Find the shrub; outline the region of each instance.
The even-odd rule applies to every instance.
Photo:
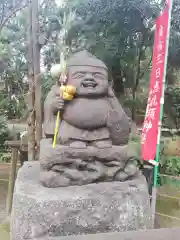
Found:
[[[1,115],[0,116],[0,149],[2,152],[2,147],[4,146],[4,142],[8,139],[9,135],[9,133],[7,123],[7,118],[5,116]]]
[[[14,119],[19,118],[21,117],[24,110],[26,108],[25,103],[23,97],[19,97],[18,99],[13,99],[13,98],[9,100],[10,99],[5,99],[7,100],[3,102],[0,107],[1,107],[0,110],[3,114],[5,111],[5,113],[9,120],[10,119]]]
[[[166,116],[167,114],[168,122],[169,122],[171,126],[169,127],[173,127],[173,124],[178,130],[180,126],[180,88],[178,87],[168,87],[165,94],[165,100],[164,109]]]
[[[11,158],[11,153],[10,152],[6,152],[4,153],[0,153],[0,162],[6,163],[10,162]]]

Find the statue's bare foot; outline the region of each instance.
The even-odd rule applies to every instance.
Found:
[[[139,171],[139,170],[136,164],[130,159],[130,160],[125,167],[123,171],[120,171],[120,172],[116,174],[115,179],[115,181],[125,181],[129,179],[130,178],[136,177]]]
[[[124,173],[126,172],[120,171],[115,177],[115,181],[119,181],[122,182],[128,179],[129,175],[128,177],[128,174]]]
[[[69,146],[72,148],[81,149],[83,149],[87,147],[86,143],[81,141],[73,141],[75,142],[71,142]]]
[[[40,181],[44,187],[53,188],[60,187],[64,186],[65,187],[69,185],[70,180],[64,176],[63,177],[60,173],[53,171],[45,171],[40,173]]]
[[[111,140],[106,140],[102,141],[95,141],[92,143],[92,147],[93,146],[97,148],[103,149],[104,148],[108,148],[112,147],[112,143]]]

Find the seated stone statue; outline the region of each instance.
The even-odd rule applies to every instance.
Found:
[[[130,132],[130,122],[122,107],[116,98],[113,91],[108,82],[108,70],[104,63],[88,52],[84,51],[75,54],[68,60],[68,75],[67,84],[76,87],[76,93],[73,100],[67,102],[60,98],[60,87],[59,83],[53,86],[46,99],[44,105],[44,131],[45,137],[41,142],[40,158],[41,170],[40,180],[44,187],[56,187],[74,185],[81,185],[106,181],[124,181],[136,177],[139,172],[135,162],[134,154],[128,146],[128,140]],[[56,147],[52,149],[52,143],[57,113],[60,109],[61,113]]]

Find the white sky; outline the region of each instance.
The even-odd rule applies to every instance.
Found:
[[[66,1],[62,0],[55,0],[57,4],[58,5],[60,6]]]

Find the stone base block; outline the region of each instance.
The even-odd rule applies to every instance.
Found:
[[[39,162],[26,162],[19,171],[15,186],[11,219],[11,232],[12,240],[22,240],[26,239],[30,240],[51,239],[55,237],[71,235],[88,234],[100,233],[118,231],[120,232],[133,230],[148,229],[152,228],[152,223],[150,209],[150,204],[146,180],[141,176],[135,180],[124,182],[115,182],[92,184],[81,186],[76,186],[56,188],[44,188],[39,182],[40,167]]]

